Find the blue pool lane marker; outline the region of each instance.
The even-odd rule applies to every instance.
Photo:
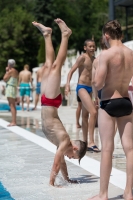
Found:
[[[4,188],[4,187],[0,181],[0,200],[15,200],[15,199],[11,197],[10,193],[5,189],[7,188]]]

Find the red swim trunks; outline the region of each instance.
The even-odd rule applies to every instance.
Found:
[[[46,98],[44,94],[41,96],[41,105],[44,106],[50,106],[57,107],[57,108],[61,105],[62,101],[62,97],[60,93],[55,99],[52,99]]]

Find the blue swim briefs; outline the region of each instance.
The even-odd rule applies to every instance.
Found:
[[[78,84],[76,88],[76,92],[78,96],[78,91],[83,88],[86,89],[89,94],[92,92],[92,87],[84,85]]]

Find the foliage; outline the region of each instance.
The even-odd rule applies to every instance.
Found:
[[[0,12],[0,56],[1,54],[0,61],[0,65],[1,69],[6,67],[8,58],[12,58],[15,59],[17,64],[18,70],[22,69],[24,64],[27,63],[32,67],[36,66],[37,62],[36,56],[34,55],[37,55],[38,47],[37,35],[35,30],[32,24],[31,23],[33,20],[33,16],[25,10],[20,7],[17,6],[13,8],[15,9],[5,8]],[[3,69],[0,74],[0,76],[2,76],[4,71]]]
[[[7,63],[8,58],[15,58],[19,72],[22,69],[24,64],[27,63],[32,67],[30,68],[37,66],[41,61],[41,63],[45,61],[45,54],[44,41],[43,37],[37,29],[30,23],[33,21],[37,21],[53,29],[52,39],[54,48],[57,55],[61,38],[61,34],[57,24],[54,21],[55,18],[60,18],[64,20],[72,30],[73,33],[70,38],[69,43],[68,49],[75,49],[81,52],[83,49],[83,44],[85,40],[93,37],[98,47],[99,45],[99,40],[102,34],[102,28],[104,23],[108,21],[108,0],[104,0],[100,1],[96,0],[12,0],[12,3],[8,0],[0,0],[0,65],[1,68],[0,75],[1,78],[3,74]],[[125,26],[125,15],[122,8],[116,6],[116,18],[120,19],[122,26]],[[132,14],[133,8],[129,8],[129,12],[128,12],[130,16],[128,24],[132,24],[133,17]],[[133,32],[133,28],[128,31],[129,38],[132,38]]]

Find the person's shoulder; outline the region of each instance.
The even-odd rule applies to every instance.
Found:
[[[112,48],[110,48],[106,50],[103,50],[97,58],[97,60],[101,58],[100,57],[108,58],[109,57],[113,54],[111,53],[115,53],[114,52]]]
[[[19,76],[22,76],[23,75],[23,71],[20,71],[19,74]]]
[[[85,54],[81,54],[78,58],[77,60],[82,61],[82,62],[85,61]]]

